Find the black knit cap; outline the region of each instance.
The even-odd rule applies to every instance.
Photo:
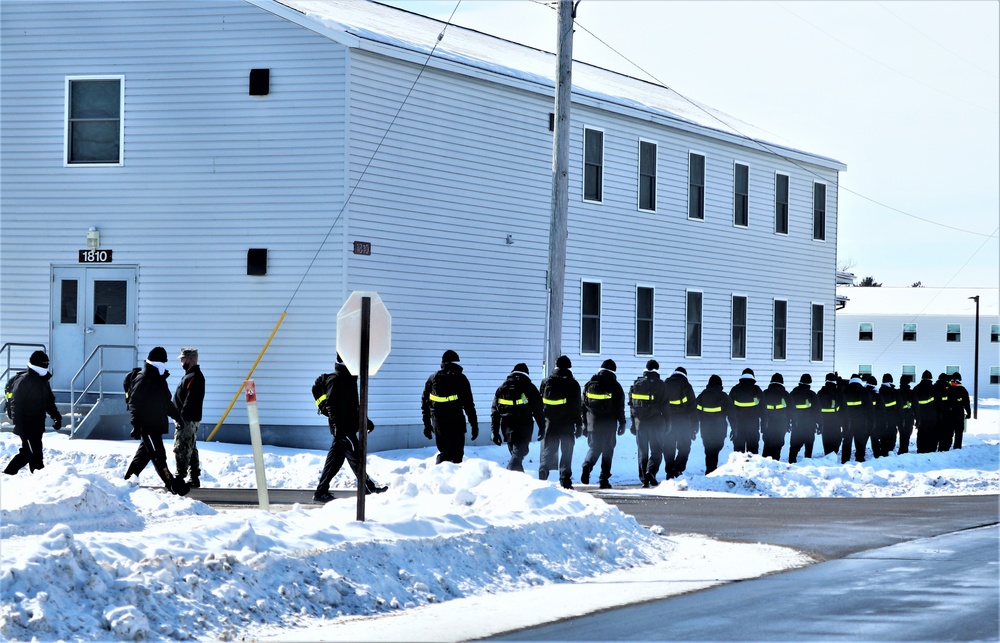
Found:
[[[520,372],[525,374],[529,374],[528,366],[524,363],[517,363],[512,370],[512,372]]]
[[[923,379],[929,380],[933,378],[932,373],[928,370],[924,370],[921,376],[922,380]]]
[[[555,366],[558,368],[565,369],[569,369],[573,366],[569,357],[565,355],[562,355],[557,358]]]
[[[721,388],[723,386],[723,382],[720,376],[716,374],[710,376],[708,383],[708,387],[717,387]]]
[[[776,382],[782,384],[784,383],[783,377],[781,373],[776,373],[772,376],[771,380],[772,384]]]
[[[961,382],[961,376],[959,372],[956,372],[951,375],[951,381],[956,381]]]
[[[687,373],[686,369],[682,366],[678,366],[675,370],[675,372],[679,372],[685,375],[686,377]]]
[[[168,360],[166,350],[162,347],[159,346],[152,349],[149,353],[147,357],[147,361],[151,362],[162,363],[166,363]]]
[[[43,351],[34,351],[29,358],[29,364],[46,369],[49,367],[50,361],[48,355]]]
[[[832,373],[827,373],[825,377],[825,381],[828,382],[836,383],[838,381],[838,377],[836,373],[830,372]]]
[[[449,349],[444,352],[442,356],[442,363],[456,363],[460,361],[459,356],[454,350]]]
[[[611,359],[605,359],[601,365],[601,369],[611,370],[609,371],[615,372],[617,367],[615,362]]]
[[[902,385],[911,383],[913,380],[913,376],[910,374],[903,374],[900,379],[900,384]]]
[[[882,377],[882,382],[885,383],[893,383],[893,376],[889,373],[885,373]]]
[[[746,368],[742,371],[742,375],[750,375],[751,377],[755,377],[754,371],[750,368]]]
[[[660,366],[658,362],[654,359],[649,359],[646,364],[645,369],[650,371],[654,370],[658,370]]]
[[[799,384],[812,384],[812,379],[810,374],[806,373],[801,376]]]

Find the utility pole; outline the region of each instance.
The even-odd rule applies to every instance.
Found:
[[[974,300],[976,305],[975,328],[974,353],[974,375],[973,406],[973,418],[978,420],[978,389],[979,367],[979,349],[980,317],[980,297],[978,295],[968,298]]]
[[[558,0],[558,31],[557,68],[554,121],[552,187],[548,282],[549,294],[547,339],[545,371],[550,374],[557,358],[562,354],[562,326],[565,284],[566,249],[568,234],[568,177],[570,126],[570,111],[572,84],[572,61],[573,27],[576,4],[571,0]]]

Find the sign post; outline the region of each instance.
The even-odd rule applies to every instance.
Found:
[[[251,379],[244,382],[254,464],[259,503],[261,509],[269,512],[269,502],[262,451],[262,443],[256,394],[254,381]]]
[[[365,511],[368,409],[369,376],[375,374],[388,356],[391,345],[391,317],[377,293],[354,291],[338,313],[336,350],[351,374],[359,377],[359,433],[357,481],[357,520],[364,522]]]

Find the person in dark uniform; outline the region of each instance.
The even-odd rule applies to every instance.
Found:
[[[591,473],[599,458],[601,462],[599,480],[599,489],[612,489],[610,481],[613,458],[617,437],[624,434],[626,427],[624,392],[616,376],[616,363],[610,359],[605,359],[597,373],[584,385],[581,402],[584,433],[586,433],[589,447],[582,464],[581,484],[589,484]]]
[[[168,417],[178,423],[183,423],[183,418],[172,400],[168,385],[167,354],[163,347],[155,347],[149,353],[142,369],[132,381],[127,398],[127,406],[131,416],[131,423],[140,440],[140,444],[123,477],[127,480],[133,475],[138,476],[151,460],[154,469],[169,491],[179,495],[186,495],[190,488],[185,479],[172,475],[168,466],[162,436],[168,432]]]
[[[760,403],[761,411],[761,430],[763,441],[761,456],[775,460],[780,460],[781,452],[784,445],[785,436],[790,430],[787,399],[788,394],[783,384],[783,377],[781,373],[774,373],[768,386],[763,392]]]
[[[935,403],[936,396],[931,371],[925,370],[922,374],[920,382],[913,388],[916,430],[917,431],[916,442],[917,453],[930,453],[936,451],[938,442],[937,426],[938,420],[938,415]]]
[[[656,478],[662,458],[662,443],[665,437],[667,426],[667,402],[665,386],[658,371],[659,365],[655,359],[649,359],[643,373],[630,387],[630,399],[631,431],[636,437],[638,453],[638,472],[643,488],[655,487],[658,483]]]
[[[950,448],[962,449],[963,435],[965,428],[965,421],[971,417],[971,410],[968,390],[962,385],[960,373],[956,372],[951,375],[951,385],[948,396],[948,402],[942,422],[944,427],[941,433],[943,437],[939,445],[939,450],[946,451]]]
[[[932,451],[940,451],[945,450],[941,447],[946,444],[950,446],[952,439],[947,433],[950,428],[945,421],[950,405],[950,394],[951,390],[950,381],[950,376],[945,373],[940,373],[933,387],[935,399],[934,406],[937,412],[936,433],[935,443]]]
[[[853,374],[843,392],[844,406],[843,441],[841,455],[841,461],[845,464],[850,461],[852,446],[855,450],[855,458],[857,462],[864,462],[870,431],[873,402],[867,388],[859,375]]]
[[[572,363],[568,356],[562,355],[556,361],[556,367],[550,375],[543,380],[539,388],[542,399],[545,422],[544,429],[540,431],[539,439],[542,443],[538,474],[540,480],[547,480],[551,470],[558,469],[560,484],[563,488],[572,489],[572,462],[575,440],[582,435],[581,398],[581,388],[571,372]]]
[[[325,503],[335,499],[330,490],[330,484],[346,460],[356,477],[358,473],[360,403],[358,388],[358,377],[351,374],[338,353],[334,373],[319,375],[313,388],[313,395],[319,412],[328,418],[328,425],[333,438],[313,498],[315,502]],[[366,475],[365,487],[367,493],[381,493],[387,490],[387,486],[380,485]],[[368,418],[366,427],[368,432],[373,431],[376,425]]]
[[[691,446],[697,434],[696,396],[687,378],[686,369],[679,365],[665,382],[665,388],[667,399],[667,431],[663,444],[664,467],[666,479],[676,478],[684,473],[690,453]]]
[[[523,459],[528,455],[533,429],[533,419],[540,431],[544,425],[544,419],[541,396],[538,390],[530,380],[528,366],[524,363],[518,363],[496,391],[491,409],[491,439],[498,447],[506,441],[511,457],[507,466],[508,470],[523,472]]]
[[[889,373],[885,373],[882,377],[882,384],[878,391],[882,400],[885,414],[885,421],[882,438],[880,444],[880,456],[886,456],[896,448],[896,441],[902,422],[902,402],[899,390],[894,387],[893,376]]]
[[[900,385],[898,391],[898,402],[901,408],[901,416],[899,428],[899,447],[897,453],[900,455],[909,452],[909,445],[913,430],[915,417],[915,408],[916,401],[915,396],[911,387],[912,376],[908,374],[901,375]]]
[[[862,378],[869,393],[872,405],[869,432],[872,446],[873,456],[877,458],[889,454],[884,443],[887,434],[886,427],[887,422],[885,404],[879,390],[878,382],[872,374],[865,374]]]
[[[728,425],[727,420],[732,410],[732,405],[728,394],[724,391],[722,379],[719,375],[714,374],[709,377],[707,386],[698,396],[696,400],[697,415],[705,453],[706,476],[718,468],[719,454],[724,445]]]
[[[437,464],[444,462],[461,463],[464,457],[466,426],[466,416],[471,429],[471,438],[474,442],[478,437],[479,431],[478,420],[470,383],[464,373],[457,352],[449,349],[442,354],[441,368],[429,377],[425,384],[421,400],[422,417],[425,437],[430,440],[433,434],[439,452],[436,459]]]
[[[760,437],[760,400],[763,393],[756,383],[753,370],[745,367],[737,383],[731,390],[729,395],[733,405],[733,414],[730,419],[732,427],[732,439],[734,446],[734,451],[741,452],[758,453]]]
[[[843,419],[842,411],[844,403],[839,387],[839,381],[836,373],[828,373],[825,377],[824,386],[817,392],[815,402],[818,412],[819,431],[822,438],[824,455],[835,453],[840,449],[843,438],[843,433],[842,429]]]
[[[197,435],[202,417],[203,403],[205,392],[205,379],[198,364],[198,350],[194,348],[182,348],[179,357],[184,373],[175,391],[173,401],[184,421],[175,425],[174,449],[177,477],[184,479],[190,474],[189,485],[193,488],[200,488],[200,466],[197,445]]]
[[[47,354],[42,351],[35,351],[30,356],[27,370],[14,385],[9,402],[7,411],[14,423],[14,432],[21,440],[21,447],[5,468],[4,473],[14,476],[27,464],[31,473],[44,467],[42,437],[44,433],[46,413],[52,418],[53,430],[59,430],[62,425],[62,417],[56,405],[49,381],[53,375],[48,371],[50,361]]]
[[[811,390],[812,379],[810,374],[806,373],[801,376],[798,384],[788,395],[788,412],[790,417],[791,431],[789,446],[789,463],[796,463],[800,447],[804,449],[804,458],[811,458],[819,424],[819,410],[816,404],[816,393]]]

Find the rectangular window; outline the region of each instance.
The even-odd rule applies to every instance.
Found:
[[[911,341],[913,342],[917,341],[917,323],[903,323],[902,341]]]
[[[78,280],[61,280],[60,303],[60,323],[65,324],[76,324],[78,311]]]
[[[703,220],[705,211],[705,156],[694,153],[689,153],[689,202],[688,217],[691,219],[698,219]]]
[[[686,342],[685,355],[688,357],[700,357],[702,346],[702,292],[688,291],[686,305]]]
[[[601,309],[601,284],[596,282],[583,282],[581,297],[582,310],[581,323],[581,353],[600,353]]]
[[[773,345],[772,358],[776,360],[782,360],[786,359],[786,336],[787,314],[787,301],[781,300],[774,300],[773,313]]]
[[[637,287],[636,294],[636,355],[653,355],[653,322],[654,300],[654,289],[647,287]]]
[[[789,176],[781,174],[775,174],[775,232],[778,234],[788,234],[789,198]]]
[[[863,322],[859,324],[859,332],[858,341],[873,341],[873,324],[868,322]]]
[[[991,325],[990,338],[990,343],[996,343],[1000,342],[1000,325],[995,324]]]
[[[916,381],[916,365],[902,365],[901,376],[905,376],[909,376],[911,384],[914,384]],[[900,382],[902,382],[902,377],[901,377]]]
[[[1000,384],[1000,367],[995,366],[990,368],[990,377],[989,382],[991,385],[995,385]]]
[[[749,191],[748,183],[749,175],[749,167],[738,163],[734,167],[734,225],[742,227],[748,227],[748,213]]]
[[[816,362],[821,362],[824,357],[824,321],[825,307],[821,304],[812,304],[811,311],[811,361]]]
[[[654,142],[639,141],[638,193],[638,209],[648,211],[656,211],[657,151],[657,146]]]
[[[67,164],[74,165],[114,164],[119,166],[122,162],[122,149],[124,94],[123,89],[124,77],[66,78],[65,160]]]
[[[961,342],[961,325],[949,323],[946,329],[946,342]]]
[[[603,198],[603,141],[604,135],[602,131],[591,129],[585,129],[584,183],[584,200],[597,202],[601,202]]]
[[[949,375],[960,372],[960,367],[957,365],[949,365],[945,367],[945,374]]]
[[[732,319],[731,324],[732,328],[731,355],[732,358],[746,358],[747,326],[747,296],[732,296]]]
[[[110,281],[99,281],[94,281],[93,303],[94,302],[92,324],[97,325],[125,325],[127,320],[127,281],[120,280]]]
[[[813,225],[813,240],[825,240],[826,222],[826,185],[821,183],[814,183],[813,210],[814,210]]]
[[[872,365],[867,365],[863,364],[858,366],[858,375],[872,375]]]

